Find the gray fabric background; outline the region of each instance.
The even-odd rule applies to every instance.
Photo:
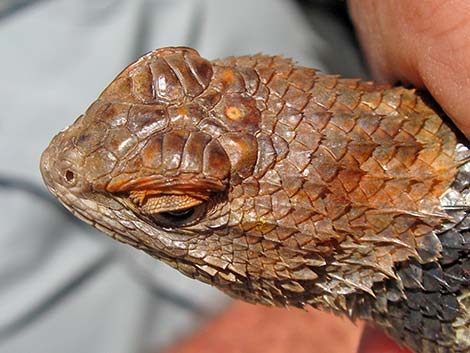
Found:
[[[363,76],[357,51],[350,41],[349,30],[331,13],[318,6],[308,10],[289,0],[241,0],[237,1],[207,0],[59,0],[39,1],[3,0],[0,4],[0,338],[0,352],[90,352],[137,353],[150,349],[155,352],[191,332],[226,305],[228,299],[214,289],[185,278],[168,267],[128,247],[118,244],[69,216],[47,193],[40,177],[38,166],[39,156],[53,135],[80,115],[122,68],[142,54],[158,47],[174,45],[192,46],[207,58],[263,52],[293,57],[303,64],[331,72],[338,72],[351,76]]]

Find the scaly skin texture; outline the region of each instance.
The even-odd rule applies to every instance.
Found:
[[[190,48],[165,48],[149,53],[125,69],[75,123],[56,136],[41,157],[41,170],[48,188],[72,213],[118,240],[139,248],[191,277],[216,286],[231,296],[266,305],[312,306],[371,321],[400,342],[421,353],[468,352],[470,348],[470,228],[468,150],[446,120],[425,96],[409,89],[320,74],[281,57],[260,55],[231,58],[209,62]]]

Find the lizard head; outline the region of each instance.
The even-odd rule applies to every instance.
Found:
[[[296,256],[280,246],[281,242],[262,238],[276,226],[246,208],[251,193],[256,191],[243,182],[253,177],[253,173],[264,174],[267,165],[256,167],[257,162],[267,160],[258,156],[260,111],[245,82],[249,71],[241,72],[233,67],[209,63],[190,48],[163,48],[148,54],[122,71],[83,115],[54,138],[41,157],[41,173],[50,191],[75,215],[118,240],[129,244],[163,260],[187,275],[219,287],[229,294],[257,302],[284,304],[282,289],[272,288],[271,279],[283,272],[287,275],[284,287],[297,290],[287,279],[288,273],[282,256]],[[317,276],[310,271],[298,274],[304,277]],[[309,261],[323,261],[318,257]]]

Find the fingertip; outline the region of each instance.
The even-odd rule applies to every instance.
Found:
[[[358,351],[358,353],[412,353],[411,351],[405,348],[399,346],[390,338],[380,331],[375,328],[368,326],[366,326],[362,334],[362,335]]]
[[[422,89],[428,90],[437,102],[465,135],[470,138],[470,119],[468,109],[468,98],[470,94],[470,47],[462,44],[470,35],[470,2],[463,0],[444,2],[437,0],[426,0],[415,2],[404,0],[348,0],[349,11],[364,53],[375,79],[392,82],[398,81]]]

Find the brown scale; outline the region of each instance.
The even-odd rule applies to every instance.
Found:
[[[235,57],[209,62],[190,48],[165,48],[149,53],[125,69],[71,127],[56,136],[42,156],[41,169],[48,188],[77,215],[117,239],[135,246],[162,260],[191,277],[216,286],[228,294],[255,303],[270,305],[315,306],[354,318],[370,320],[418,353],[468,352],[470,332],[469,298],[470,274],[467,204],[463,200],[468,187],[467,154],[461,154],[455,131],[424,94],[412,90],[322,74],[281,57],[261,55]],[[451,208],[442,206],[446,195],[456,200]]]

